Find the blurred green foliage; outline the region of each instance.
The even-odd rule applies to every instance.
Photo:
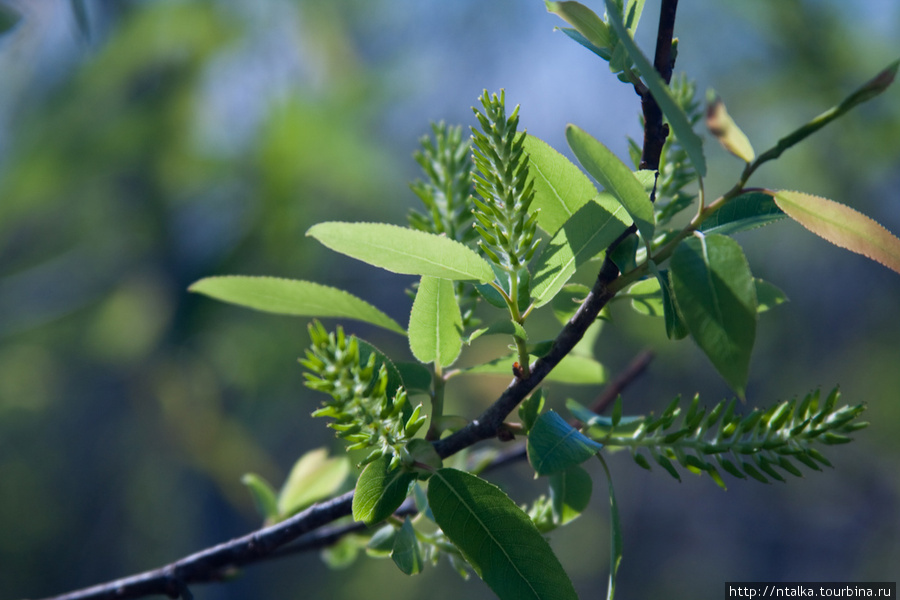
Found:
[[[580,51],[552,30],[554,20],[539,2],[462,2],[450,9],[431,2],[13,2],[0,13],[0,63],[9,84],[3,92],[0,148],[0,588],[3,597],[43,596],[148,569],[257,527],[249,496],[239,478],[249,470],[281,482],[298,455],[334,439],[311,419],[297,359],[307,344],[304,321],[261,316],[186,294],[193,280],[219,273],[287,275],[370,290],[367,296],[403,324],[409,309],[404,295],[386,295],[384,281],[365,279],[348,261],[339,261],[303,238],[310,225],[326,218],[401,222],[413,198],[402,182],[414,142],[397,149],[383,123],[391,102],[410,106],[400,95],[421,86],[420,95],[450,97],[464,115],[479,89],[514,88],[525,79],[540,87],[545,74],[574,67],[565,63]],[[813,476],[784,490],[739,485],[726,498],[695,480],[676,487],[664,477],[616,479],[632,556],[645,556],[620,570],[620,587],[638,597],[712,597],[731,579],[833,578],[887,580],[897,563],[900,284],[878,265],[868,264],[803,234],[790,237],[765,229],[740,241],[764,263],[762,276],[782,287],[793,302],[774,311],[753,359],[759,396],[784,398],[785,391],[840,383],[848,402],[867,401],[874,425],[861,437],[858,453],[826,477]],[[897,56],[896,38],[871,25],[872,15],[900,19],[887,2],[860,2],[856,16],[834,3],[779,2],[704,4],[680,14],[680,68],[707,75],[758,148],[835,102],[860,81]],[[846,202],[900,233],[900,103],[897,88],[792,151],[779,166],[761,175],[771,187],[790,185]],[[351,578],[322,575],[318,557],[309,555],[248,571],[238,583],[194,590],[196,598],[283,597],[316,589],[319,597],[356,597],[373,589],[370,576],[394,598],[423,596],[436,600],[484,591],[457,581],[447,568],[403,579],[389,563],[358,562]],[[726,392],[704,381],[716,379],[685,346],[665,345],[640,319],[614,309],[614,318],[639,339],[662,349],[653,377],[634,390],[635,412],[656,408],[651,398],[670,398],[672,388],[713,398]],[[597,559],[561,553],[579,589],[604,585],[605,519],[586,516],[594,535],[585,540],[587,526],[555,537],[554,546],[596,549]],[[553,113],[554,99],[547,100],[523,83],[523,125],[533,127],[528,115]],[[504,58],[505,39],[518,51],[526,39],[549,58],[526,66]],[[410,55],[432,55],[440,69],[395,90],[399,78],[423,76]],[[457,389],[448,403],[489,401],[495,387]],[[639,348],[624,339],[608,353],[609,367],[623,366]],[[617,121],[635,119],[639,107],[607,108]],[[446,117],[425,112],[407,117],[425,134],[429,119]],[[808,499],[816,498],[820,519],[809,518]],[[380,30],[393,18],[410,28]],[[584,94],[576,78],[565,94]],[[715,521],[719,537],[702,534]],[[646,577],[647,564],[657,567],[657,577]]]

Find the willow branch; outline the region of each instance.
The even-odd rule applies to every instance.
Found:
[[[57,596],[44,600],[122,600],[157,595],[189,599],[188,585],[223,580],[237,568],[314,547],[320,547],[327,541],[334,541],[361,526],[327,527],[335,521],[351,514],[353,491],[317,504],[284,521],[196,553],[154,570]],[[479,442],[496,437],[505,419],[545,378],[576,345],[607,303],[615,296],[619,286],[612,286],[620,272],[608,257],[602,265],[592,290],[574,315],[557,336],[549,352],[533,364],[527,377],[515,379],[488,409],[468,425],[446,438],[433,442],[439,456],[447,457]],[[656,169],[667,134],[658,105],[648,92],[640,96],[646,125],[641,168]],[[655,66],[666,81],[670,80],[673,61],[671,50],[677,0],[663,0],[657,39]],[[521,450],[509,452],[508,460],[515,460]],[[623,236],[606,250],[609,255]]]

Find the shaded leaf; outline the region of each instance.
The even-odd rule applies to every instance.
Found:
[[[429,481],[427,496],[435,520],[445,534],[459,549],[478,575],[488,584],[501,600],[561,600],[578,599],[572,584],[549,545],[528,516],[499,488],[469,473],[445,467],[437,471]]]
[[[248,489],[251,494],[255,507],[262,518],[268,521],[272,522],[276,521],[279,515],[277,494],[272,486],[263,478],[253,473],[247,473],[242,477],[241,481]]]
[[[756,291],[758,307],[758,312],[761,313],[775,307],[788,301],[786,294],[776,286],[766,281],[759,278],[754,278],[754,282]]]
[[[564,525],[578,517],[588,506],[592,492],[592,480],[589,474],[581,467],[576,465],[565,470],[551,475],[549,479],[551,505],[555,522]]]
[[[621,527],[621,522],[610,472],[606,463],[602,456],[598,455],[608,480],[608,488],[610,507],[610,519],[611,523],[610,542],[610,571],[608,585],[607,600],[613,600],[616,586],[617,572],[621,562],[623,554],[623,539]]]
[[[518,414],[526,433],[530,431],[543,409],[545,401],[542,389],[538,389],[527,398],[521,402],[518,408]]]
[[[630,225],[627,213],[623,207],[613,200],[601,198],[598,202],[590,201],[579,209],[573,216],[566,221],[544,248],[534,265],[534,276],[531,288],[531,294],[537,308],[550,302],[574,274],[578,267],[605,249]]]
[[[900,274],[900,240],[877,222],[849,207],[824,198],[799,192],[785,191],[778,191],[772,193],[777,204],[786,214],[812,232],[835,245],[870,258]]]
[[[579,308],[590,292],[590,288],[582,284],[567,284],[554,296],[551,305],[554,315],[560,323],[565,324],[572,318]]]
[[[740,246],[730,238],[716,234],[705,236],[695,236],[685,240],[678,246],[672,256],[669,274],[677,306],[694,340],[733,389],[743,398],[748,376],[750,356],[755,338],[757,315],[757,302],[752,274]]]
[[[399,466],[395,468],[390,468],[391,456],[383,456],[367,465],[360,475],[352,502],[352,512],[354,520],[361,521],[369,525],[380,522],[390,516],[403,502],[407,495],[410,483],[415,480],[415,475]]]
[[[325,318],[348,318],[363,321],[405,335],[403,328],[387,315],[365,301],[343,290],[307,281],[267,277],[245,276],[221,276],[201,279],[190,286],[189,291],[203,294],[222,301],[270,313]]]
[[[783,219],[786,215],[778,206],[771,195],[760,192],[749,192],[741,195],[731,200],[714,213],[702,223],[700,230],[706,233],[716,233],[728,235],[741,231],[753,229]]]
[[[528,434],[527,453],[530,464],[538,475],[547,475],[559,472],[578,465],[591,457],[601,449],[602,445],[586,437],[568,423],[557,413],[551,410],[540,415]]]
[[[522,325],[510,319],[504,319],[493,323],[487,327],[476,330],[464,341],[468,344],[470,344],[480,337],[486,335],[511,335],[520,337],[524,340],[528,339],[527,333]]]
[[[417,362],[397,362],[396,367],[402,379],[404,387],[409,394],[416,394],[429,393],[432,385],[432,374],[429,369]]]
[[[326,448],[320,448],[306,453],[295,463],[278,496],[278,514],[283,518],[295,513],[315,502],[333,495],[343,484],[350,472],[350,462],[347,456],[329,458]]]
[[[706,164],[702,148],[702,140],[693,130],[686,115],[672,95],[668,86],[659,75],[653,66],[636,45],[631,36],[627,31],[618,8],[613,0],[605,0],[610,28],[619,36],[619,42],[625,49],[640,72],[641,76],[669,123],[677,139],[688,154],[692,164],[700,177],[704,177],[706,173]]]
[[[454,291],[454,284],[449,280],[423,276],[420,281],[410,315],[409,330],[409,338],[410,348],[414,356],[423,363],[435,363],[439,368],[451,365],[459,355],[462,347],[462,318]]]
[[[578,167],[546,143],[532,135],[525,137],[524,148],[529,157],[529,173],[533,181],[534,189],[534,199],[529,210],[533,212],[538,210],[537,223],[545,231],[552,235],[579,209],[598,193],[593,183]]]
[[[494,276],[489,263],[468,247],[447,237],[383,223],[324,222],[316,225],[307,230],[307,235],[313,237],[330,249],[392,272],[433,277],[454,280],[478,281],[484,283],[493,280]]]
[[[422,569],[424,564],[419,543],[416,537],[416,534],[409,517],[406,517],[401,527],[396,533],[393,539],[393,545],[391,555],[392,560],[402,572],[408,575],[418,574]]]
[[[579,161],[588,172],[604,186],[605,191],[613,195],[625,208],[645,240],[651,240],[654,232],[654,215],[653,206],[643,185],[625,164],[603,144],[575,125],[569,124],[566,129],[567,141]]]

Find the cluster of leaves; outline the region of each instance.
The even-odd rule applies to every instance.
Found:
[[[586,435],[610,448],[620,447],[629,448],[636,463],[647,470],[651,470],[651,462],[639,450],[644,449],[652,459],[676,479],[681,479],[672,461],[694,473],[708,473],[719,486],[726,487],[718,469],[744,480],[748,476],[767,484],[766,475],[783,483],[784,479],[774,466],[793,476],[802,477],[801,471],[791,462],[792,458],[814,470],[821,470],[820,465],[832,465],[813,444],[835,445],[850,442],[849,434],[865,427],[868,423],[856,420],[865,409],[864,405],[836,407],[841,394],[835,388],[823,401],[818,391],[808,394],[800,401],[794,399],[778,403],[766,410],[755,409],[745,416],[735,413],[736,400],[722,401],[708,411],[700,406],[698,397],[694,397],[684,412],[680,405],[680,398],[676,398],[658,417],[622,417],[621,398],[616,404],[611,417],[603,417],[570,400],[568,406],[571,412],[584,423]]]
[[[743,251],[729,235],[789,216],[826,239],[870,257],[900,272],[900,240],[848,207],[803,193],[746,188],[754,170],[858,103],[882,91],[892,81],[898,62],[836,107],[791,134],[759,157],[719,102],[707,109],[707,125],[724,147],[746,163],[734,188],[707,205],[703,189],[706,167],[701,138],[693,129],[701,115],[692,84],[682,77],[668,87],[631,38],[644,6],[642,0],[607,0],[605,20],[577,2],[548,2],[548,8],[574,26],[565,33],[604,59],[624,82],[650,90],[672,130],[659,171],[633,171],[603,144],[573,124],[566,128],[567,142],[584,171],[541,140],[518,131],[518,107],[507,116],[504,94],[482,95],[470,160],[459,130],[438,124],[416,158],[427,179],[412,186],[426,210],[410,214],[411,229],[383,223],[320,222],[307,232],[326,247],[379,268],[419,277],[406,331],[379,309],[346,292],[310,282],[269,278],[221,277],[200,280],[192,289],[229,302],[277,313],[362,320],[407,337],[415,363],[394,363],[366,342],[315,323],[309,328],[312,344],[305,361],[309,386],[332,396],[314,415],[334,418],[331,426],[357,450],[366,451],[353,500],[353,518],[371,526],[388,521],[367,543],[370,550],[391,556],[404,573],[418,573],[423,563],[446,553],[458,568],[462,559],[502,598],[575,598],[575,590],[542,534],[577,517],[591,496],[590,478],[580,464],[607,448],[628,447],[640,466],[650,468],[648,456],[677,478],[674,462],[723,484],[720,471],[764,481],[800,474],[793,459],[813,469],[828,462],[813,445],[841,443],[864,424],[856,421],[863,406],[835,408],[837,391],[821,402],[817,393],[737,417],[735,400],[704,410],[696,397],[683,412],[677,399],[660,415],[623,417],[620,402],[609,419],[569,402],[571,412],[586,425],[581,432],[544,406],[544,392],[537,390],[520,408],[521,423],[504,431],[527,435],[527,456],[537,475],[548,476],[549,492],[527,511],[470,469],[445,466],[432,443],[444,434],[443,393],[450,378],[461,373],[512,372],[527,379],[532,358],[547,352],[553,343],[530,343],[523,323],[531,312],[550,303],[565,322],[589,290],[568,283],[579,268],[619,244],[612,258],[622,273],[609,287],[643,313],[662,316],[670,339],[691,337],[737,394],[744,399],[758,314],[785,300],[777,288],[753,276]],[[511,335],[516,354],[468,369],[449,371],[467,342],[486,334]],[[610,481],[611,534],[610,597],[622,552],[615,497]],[[481,300],[507,312],[495,322],[475,332],[474,308]],[[429,395],[431,426],[425,439],[414,437],[426,420],[421,405],[411,409],[408,394]],[[415,517],[393,515],[412,493],[416,498]],[[575,368],[563,377],[569,383],[601,383],[602,375],[580,380]],[[673,217],[694,205],[697,211],[686,225],[675,226]],[[574,352],[560,364],[556,377],[569,359],[594,360]],[[698,193],[686,191],[696,180]]]
[[[312,345],[301,363],[308,369],[306,385],[312,389],[327,393],[333,399],[312,414],[316,417],[329,417],[335,420],[328,425],[341,437],[350,443],[348,451],[369,451],[362,463],[367,464],[388,454],[396,464],[405,454],[404,446],[426,422],[421,404],[411,408],[406,391],[399,381],[399,373],[391,381],[386,360],[372,347],[353,336],[346,336],[340,326],[335,333],[330,333],[317,321],[308,326]]]

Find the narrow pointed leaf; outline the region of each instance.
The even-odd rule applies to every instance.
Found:
[[[267,277],[243,276],[222,276],[201,279],[190,286],[189,291],[202,294],[226,302],[266,312],[288,315],[327,318],[348,318],[363,321],[405,335],[403,328],[383,312],[361,299],[343,290],[307,281]]]
[[[885,91],[895,79],[900,63],[900,59],[892,63],[873,78],[855,91],[840,103],[821,114],[778,141],[776,146],[765,152],[760,158],[762,162],[778,158],[783,152],[841,116],[856,106],[873,98]]]
[[[812,232],[831,243],[867,257],[900,274],[900,240],[879,223],[849,207],[824,198],[804,193],[788,191],[778,191],[773,193],[775,201],[786,214]]]
[[[281,517],[289,516],[310,505],[335,493],[345,481],[350,471],[350,463],[347,456],[329,458],[325,447],[306,452],[294,465],[278,496],[278,512]]]
[[[616,198],[627,210],[645,240],[651,240],[655,229],[653,206],[643,185],[625,164],[603,144],[578,127],[570,124],[566,129],[567,140],[576,157],[585,169],[604,186],[605,190]]]
[[[669,274],[677,306],[693,338],[719,372],[742,398],[748,379],[749,363],[755,336],[757,317],[757,302],[754,282],[742,250],[736,242],[725,236],[714,234],[708,236],[692,237],[682,242],[672,256]]]
[[[383,456],[367,465],[360,475],[353,498],[352,507],[353,519],[371,525],[379,522],[390,516],[405,500],[410,484],[415,478],[414,474],[405,470],[401,467],[390,468],[391,456]]]
[[[410,316],[409,331],[410,348],[414,356],[423,363],[434,363],[442,368],[453,363],[460,354],[462,343],[461,335],[462,325],[462,318],[454,292],[453,283],[449,280],[423,276],[420,282]]]
[[[758,312],[762,313],[788,301],[786,294],[779,288],[773,284],[759,278],[754,278],[754,282],[756,291],[758,306]]]
[[[613,600],[615,593],[617,574],[623,555],[623,539],[620,516],[609,469],[605,461],[601,455],[597,455],[607,476],[610,507],[610,519],[611,523],[610,540],[610,571],[608,583],[607,600]]]
[[[542,229],[552,235],[580,208],[599,193],[589,178],[574,164],[550,146],[538,138],[529,135],[525,137],[524,148],[529,157],[529,173],[533,181],[535,195],[529,211],[539,210],[537,222]]]
[[[251,494],[255,506],[258,512],[265,520],[274,522],[279,516],[277,495],[275,491],[269,483],[261,477],[253,473],[247,473],[242,477],[241,481],[248,489]]]
[[[570,580],[547,542],[529,517],[499,488],[469,473],[445,467],[437,471],[429,481],[427,496],[435,520],[449,539],[456,545],[473,568],[501,600],[577,600],[577,595]]]
[[[484,283],[493,280],[494,276],[489,263],[468,247],[447,237],[383,223],[324,222],[313,226],[306,233],[332,250],[395,273],[428,276],[452,280],[478,281]]]
[[[613,0],[605,0],[610,27],[616,32],[622,45],[640,72],[641,76],[672,128],[676,137],[687,152],[692,164],[701,178],[706,175],[706,164],[702,146],[702,140],[694,131],[685,113],[672,96],[668,86],[659,75],[651,63],[643,54],[627,31],[618,8]]]
[[[579,2],[571,1],[546,2],[547,11],[556,14],[575,28],[590,44],[599,49],[607,49],[611,46],[611,42],[608,25],[594,12]]]
[[[780,209],[771,195],[759,192],[752,192],[743,194],[731,200],[703,222],[700,229],[706,233],[716,233],[727,235],[760,227],[785,218],[785,213]]]
[[[598,201],[589,201],[564,223],[541,253],[534,265],[534,275],[531,287],[531,294],[537,308],[550,302],[574,274],[578,267],[601,252],[629,227],[630,221],[624,208],[612,199],[602,199]]]
[[[577,30],[573,28],[560,27],[555,29],[563,32],[570,38],[589,50],[604,60],[609,61],[611,57],[610,53],[607,49],[603,49],[595,45],[591,42],[582,34]]]
[[[591,457],[601,449],[602,445],[586,437],[570,425],[557,413],[551,410],[540,415],[528,434],[527,453],[529,461],[538,475],[547,475],[559,472],[578,465]]]
[[[755,158],[755,152],[747,136],[737,125],[727,111],[723,101],[717,97],[708,105],[706,113],[706,125],[709,130],[727,151],[748,163],[752,162]]]

